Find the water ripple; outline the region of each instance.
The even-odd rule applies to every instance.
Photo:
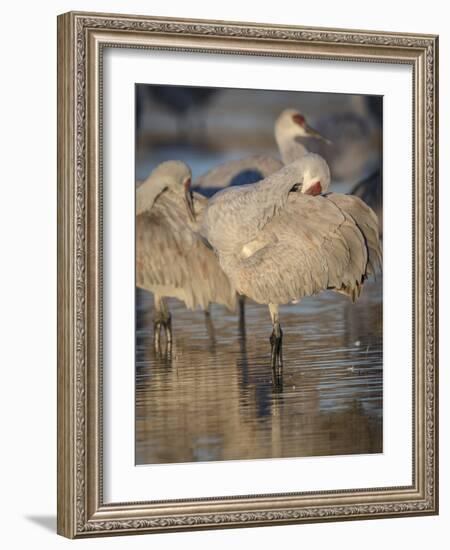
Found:
[[[215,328],[215,341],[208,338],[203,312],[189,312],[176,300],[169,301],[173,321],[174,345],[171,358],[155,356],[152,344],[152,300],[150,294],[137,291],[136,348],[136,464],[332,455],[382,452],[382,402],[383,382],[382,357],[382,296],[381,281],[367,283],[360,301],[355,306],[341,296],[330,292],[303,300],[300,304],[282,307],[280,313],[284,336],[284,359],[283,392],[274,391],[269,360],[270,319],[266,307],[248,302],[246,308],[246,334],[239,334],[237,318],[219,306],[213,306],[211,313]]]

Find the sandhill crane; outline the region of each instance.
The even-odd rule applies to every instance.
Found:
[[[304,116],[297,110],[289,108],[282,111],[275,123],[274,130],[275,138],[282,161],[269,155],[255,155],[236,160],[226,162],[212,169],[195,180],[193,188],[197,189],[204,195],[210,197],[219,190],[226,187],[257,182],[282,168],[284,164],[287,164],[304,156],[308,151],[302,141],[306,138],[314,138],[325,142],[329,144],[330,142],[309,125]]]
[[[325,194],[330,184],[329,167],[321,156],[308,154],[258,183],[223,190],[210,199],[199,221],[199,231],[215,250],[221,266],[238,292],[269,308],[273,329],[270,339],[271,347],[271,365],[277,381],[282,380],[282,332],[278,313],[279,305],[293,302],[329,289],[348,295],[354,302],[359,296],[365,279],[382,265],[377,218],[371,209],[357,197],[339,194]]]
[[[161,329],[163,329],[166,337],[166,346],[170,348],[172,339],[171,316],[165,301],[165,297],[174,297],[184,302],[187,308],[192,309],[200,308],[207,312],[210,303],[222,304],[231,310],[235,308],[236,294],[213,252],[204,243],[201,238],[191,227],[190,213],[200,214],[207,199],[190,192],[191,169],[182,161],[168,161],[159,165],[137,189],[136,194],[136,285],[154,294],[154,339],[155,347],[159,352]]]
[[[295,109],[287,108],[282,111],[276,120],[274,127],[274,135],[281,158],[280,160],[269,155],[255,155],[236,160],[226,162],[210,170],[195,181],[193,187],[201,192],[205,197],[211,197],[218,191],[227,187],[244,185],[257,182],[278,171],[285,165],[302,157],[309,152],[303,142],[307,138],[313,138],[329,144],[331,143],[307,123],[305,116]],[[245,331],[245,297],[239,294],[239,320],[241,333]]]

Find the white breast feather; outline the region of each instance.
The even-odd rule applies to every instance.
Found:
[[[266,243],[260,240],[256,239],[249,242],[244,245],[243,246],[241,250],[241,254],[240,254],[243,259],[247,259],[248,258],[254,254],[266,245]]]

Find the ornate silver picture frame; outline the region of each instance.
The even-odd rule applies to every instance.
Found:
[[[68,538],[187,530],[438,514],[438,335],[437,328],[438,180],[437,165],[438,143],[438,36],[269,25],[72,12],[58,16],[58,533]],[[149,51],[194,52],[203,55],[240,55],[347,62],[404,64],[412,68],[413,103],[411,107],[413,136],[412,165],[412,226],[413,273],[412,382],[412,483],[406,486],[368,487],[236,496],[155,500],[150,491],[145,502],[104,502],[103,391],[103,129],[102,122],[103,56],[106,48],[137,48]]]

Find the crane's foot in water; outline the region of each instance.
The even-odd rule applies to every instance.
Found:
[[[238,295],[239,320],[238,324],[239,328],[239,335],[241,339],[245,341],[246,337],[245,313],[245,296],[241,295]]]
[[[271,351],[271,357],[272,379],[275,391],[282,391],[283,373],[283,365],[282,346],[282,342],[283,334],[279,323],[275,323],[273,326],[273,331],[270,337]]]
[[[170,313],[166,316],[159,316],[154,319],[153,328],[153,341],[155,353],[160,356],[163,356],[170,359],[172,350],[172,326]],[[163,345],[161,344],[163,339]]]

